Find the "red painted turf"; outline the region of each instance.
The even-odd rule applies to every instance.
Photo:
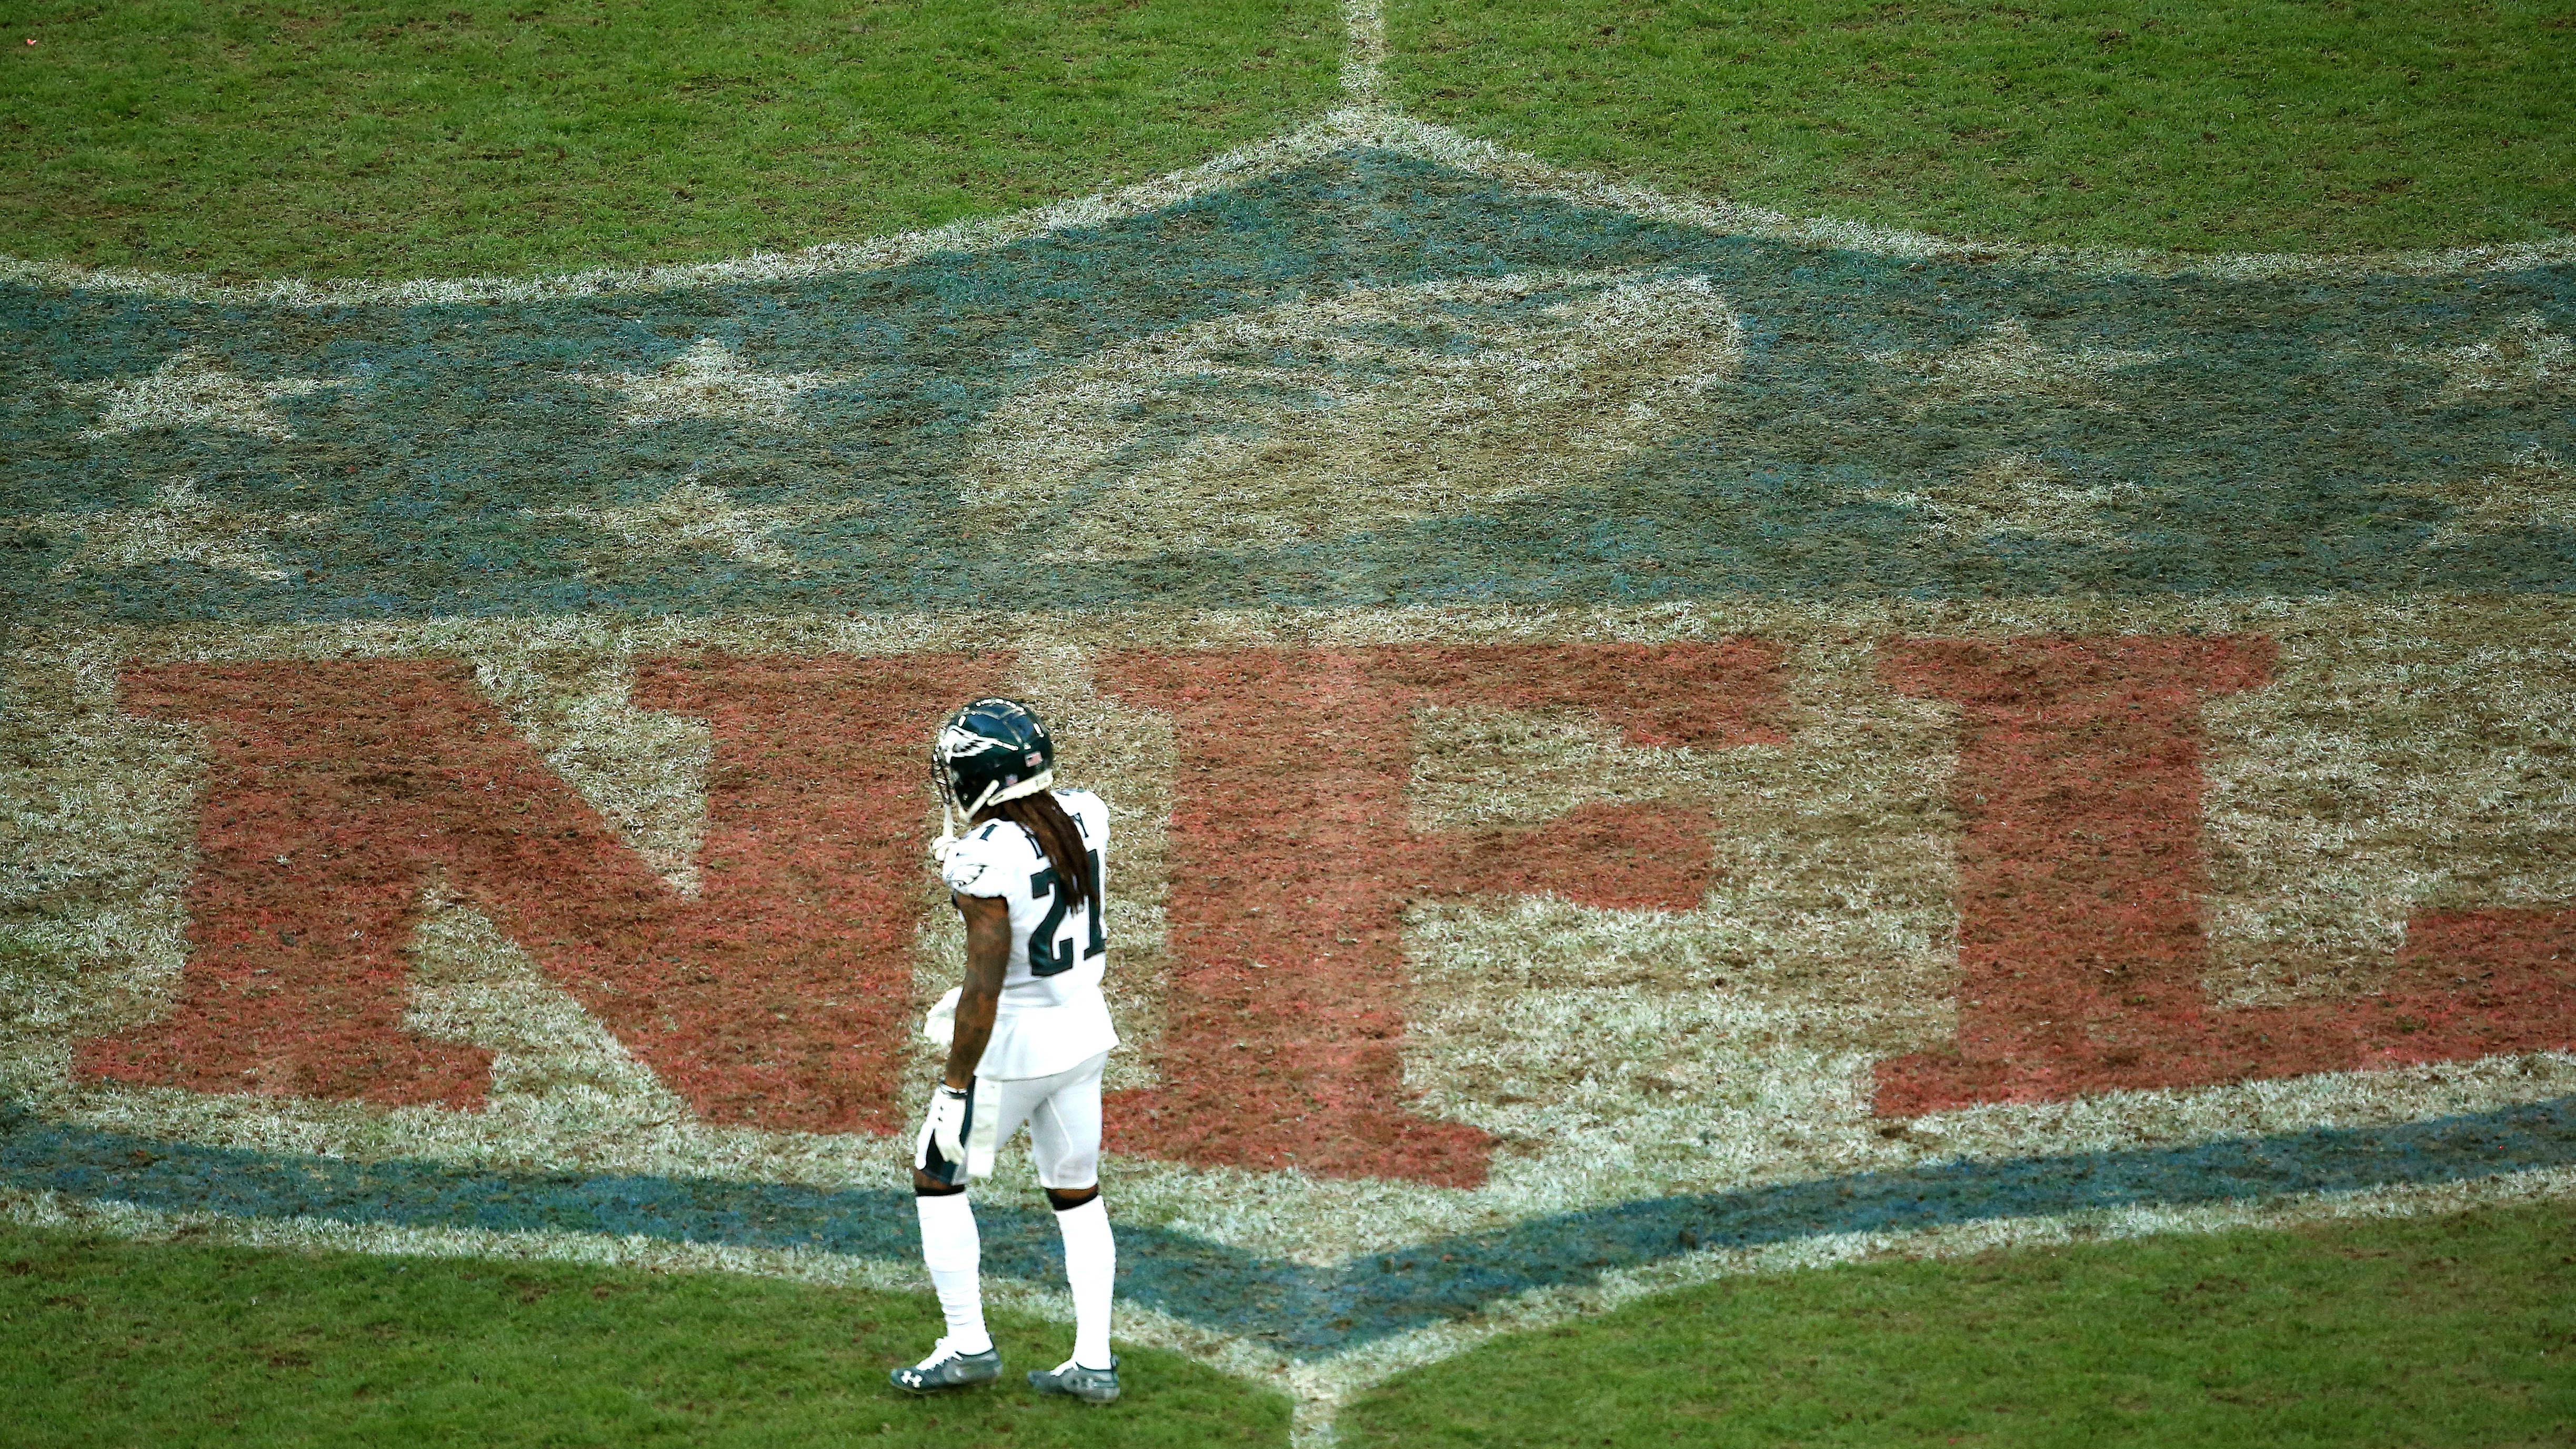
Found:
[[[793,661],[699,658],[642,664],[635,702],[708,720],[714,739],[701,893],[685,898],[658,878],[521,738],[456,661],[414,660],[161,665],[126,676],[129,708],[198,726],[210,755],[189,906],[191,954],[166,1015],[76,1048],[80,1075],[158,1086],[475,1108],[489,1090],[488,1054],[406,1032],[409,945],[433,880],[478,908],[703,1115],[780,1129],[895,1132],[915,1105],[897,1077],[923,910],[924,741],[955,700],[1000,685],[1006,658],[926,655]],[[1113,1147],[1208,1164],[1468,1186],[1483,1180],[1491,1144],[1479,1131],[1409,1111],[1400,1066],[1408,992],[1401,923],[1410,902],[1543,891],[1591,905],[1688,909],[1703,899],[1716,821],[1675,805],[1587,806],[1535,827],[1418,832],[1405,801],[1422,704],[1584,710],[1638,742],[1714,748],[1785,741],[1777,650],[1742,641],[1710,645],[1566,645],[1138,652],[1099,661],[1104,690],[1171,715],[1179,736],[1162,1089],[1126,1095],[1110,1114]],[[1882,1063],[1876,1105],[1886,1114],[2576,1046],[2576,912],[2492,910],[2419,913],[2388,991],[2356,1001],[2217,1013],[2202,997],[2201,701],[2267,683],[2273,650],[2264,639],[2126,638],[1893,642],[1881,666],[1893,687],[1957,704],[1961,1025],[1955,1046]]]
[[[1709,646],[1533,646],[1481,649],[1261,650],[1122,655],[1098,672],[1110,691],[1175,718],[1183,763],[1173,827],[1165,1088],[1130,1094],[1110,1111],[1111,1146],[1204,1163],[1471,1186],[1483,1181],[1492,1142],[1480,1130],[1416,1116],[1406,1108],[1400,1057],[1407,992],[1401,936],[1405,905],[1424,896],[1547,891],[1598,906],[1695,908],[1708,881],[1710,822],[1692,812],[1662,806],[1590,807],[1545,825],[1507,831],[1419,833],[1407,822],[1415,708],[1423,703],[1593,710],[1637,741],[1717,746],[1781,740],[1776,650],[1740,643]]]
[[[782,1128],[897,1131],[908,1111],[893,1076],[906,1026],[911,947],[926,898],[920,888],[923,743],[961,692],[996,686],[1004,660],[914,654],[898,658],[785,663],[720,659],[644,666],[636,702],[709,718],[715,734],[701,893],[685,899],[651,872],[493,709],[464,664],[448,661],[297,662],[139,669],[126,680],[130,708],[201,725],[211,753],[189,909],[192,948],[175,1007],[163,1018],[79,1047],[80,1073],[155,1086],[477,1107],[488,1089],[488,1054],[405,1032],[408,960],[424,889],[435,877],[479,909],[704,1116]]]
[[[2268,639],[2126,637],[2089,640],[1899,640],[1882,653],[1882,674],[1894,687],[1961,706],[1960,749],[1952,802],[1966,829],[1959,843],[1960,1026],[1955,1047],[1882,1062],[1875,1105],[1883,1115],[1908,1115],[1983,1102],[2062,1100],[2113,1089],[2169,1088],[2576,1045],[2576,913],[2496,911],[2417,916],[2390,991],[2355,1001],[2224,1012],[2210,1010],[2201,985],[2209,964],[2200,903],[2206,887],[2201,832],[2200,702],[2268,683],[2274,651]]]

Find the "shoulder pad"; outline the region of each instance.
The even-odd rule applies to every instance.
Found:
[[[979,883],[998,882],[1006,878],[991,868],[1002,863],[996,852],[1004,848],[995,839],[995,826],[1003,822],[994,822],[958,840],[943,863],[942,876],[948,887],[961,894],[986,895],[999,893],[999,885],[985,884],[978,890]]]
[[[973,889],[989,871],[989,861],[960,850],[951,856],[942,869],[943,880],[952,890],[962,894],[984,894]]]

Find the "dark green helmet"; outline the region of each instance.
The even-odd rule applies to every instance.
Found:
[[[1052,785],[1053,748],[1050,730],[1030,706],[1006,698],[983,698],[963,706],[942,726],[934,742],[934,773],[945,805],[953,806],[970,818],[986,805],[1035,793]]]

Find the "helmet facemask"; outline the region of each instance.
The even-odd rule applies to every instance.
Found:
[[[1052,787],[1052,745],[1050,732],[1035,711],[1016,701],[992,698],[974,701],[958,711],[941,727],[933,746],[933,777],[942,805],[943,829],[931,852],[942,863],[956,842],[960,815],[969,826],[985,806],[1020,798]]]

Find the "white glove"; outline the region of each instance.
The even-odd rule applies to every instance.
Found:
[[[928,1040],[943,1048],[953,1044],[956,1012],[962,996],[962,987],[951,988],[925,1016],[922,1032]]]
[[[939,1157],[956,1168],[962,1177],[967,1165],[967,1152],[964,1140],[967,1129],[970,1094],[942,1083],[935,1090],[926,1131],[929,1144],[935,1148]]]

